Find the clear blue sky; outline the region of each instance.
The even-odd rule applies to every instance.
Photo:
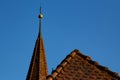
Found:
[[[120,19],[120,0],[42,0],[42,4],[44,17],[43,22],[43,35],[45,46],[48,64],[49,72],[50,73],[53,67],[55,69],[58,64],[73,50],[77,48],[78,49],[83,53],[86,55],[90,56],[93,60],[98,61],[101,65],[109,67],[110,70],[120,73]],[[40,4],[40,0],[0,0],[0,80],[25,80],[28,71],[29,65],[33,51],[35,43],[38,33],[38,27],[39,23],[38,18]]]

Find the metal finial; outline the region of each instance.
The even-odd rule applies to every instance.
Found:
[[[40,13],[38,17],[39,17],[39,35],[42,36],[42,19],[43,17],[42,12],[42,8],[40,6]]]
[[[39,18],[42,19],[43,17],[42,12],[42,8],[40,6],[40,11]]]

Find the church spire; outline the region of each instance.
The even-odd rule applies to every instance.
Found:
[[[26,80],[46,80],[47,74],[48,76],[48,71],[46,57],[44,46],[44,43],[42,37],[42,19],[43,17],[42,12],[42,8],[40,7],[39,22],[39,31],[38,38],[37,38],[34,50],[32,58],[29,69],[28,74]]]

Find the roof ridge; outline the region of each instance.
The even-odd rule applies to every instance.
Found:
[[[50,80],[55,78],[67,64],[69,64],[72,58],[73,59],[74,58],[76,54],[80,55],[83,59],[87,61],[91,64],[95,66],[99,69],[106,72],[110,75],[112,76],[120,79],[120,75],[119,77],[118,73],[114,72],[110,70],[109,69],[109,68],[101,65],[97,62],[92,60],[91,57],[87,56],[83,54],[77,49],[73,50],[70,54],[68,54],[64,60],[60,63],[54,71],[52,71],[51,75],[47,76],[47,79]]]

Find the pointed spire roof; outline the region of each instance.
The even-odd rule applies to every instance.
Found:
[[[48,69],[47,67],[46,56],[44,47],[44,43],[42,37],[41,31],[43,30],[41,30],[42,24],[41,26],[43,16],[41,11],[41,7],[40,6],[40,11],[39,18],[40,22],[39,20],[39,31],[38,38],[37,38],[34,50],[30,65],[28,73],[26,80],[46,80],[46,76],[48,75]]]

